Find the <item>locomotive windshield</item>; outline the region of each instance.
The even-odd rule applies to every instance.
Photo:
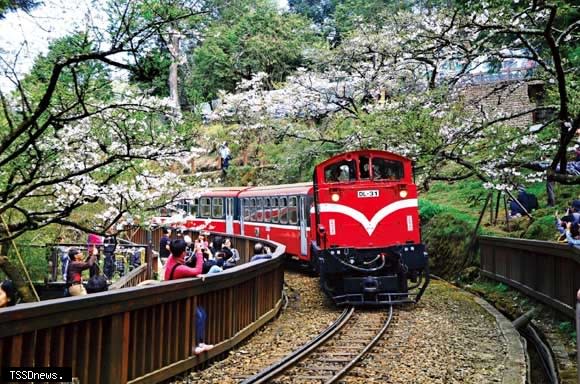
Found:
[[[325,183],[332,183],[347,182],[357,180],[367,180],[371,179],[377,181],[382,181],[386,180],[391,181],[401,180],[404,176],[403,165],[400,161],[388,159],[380,157],[374,157],[362,156],[356,161],[355,159],[349,160],[343,160],[329,165],[324,168]],[[358,168],[358,174],[355,172]],[[358,163],[358,167],[355,165]]]
[[[348,160],[344,160],[342,161],[328,165],[324,170],[325,182],[329,183],[342,182],[346,182],[356,180],[355,167],[355,160],[346,161]]]
[[[404,175],[403,170],[403,164],[399,161],[386,159],[378,157],[373,157],[372,160],[373,180],[398,180],[402,179]]]

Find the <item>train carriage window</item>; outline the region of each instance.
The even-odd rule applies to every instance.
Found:
[[[190,205],[188,200],[179,200],[176,205],[176,209],[178,212],[179,213],[184,215],[188,215],[190,210],[189,208],[189,204]]]
[[[403,166],[402,162],[394,160],[384,159],[385,158],[374,157],[372,160],[373,180],[399,180],[404,177]]]
[[[200,199],[200,213],[201,217],[204,217],[209,218],[211,215],[211,199],[208,197],[204,197]]]
[[[244,199],[243,213],[244,221],[249,221],[250,217],[250,214],[249,199],[247,198]]]
[[[199,198],[195,198],[193,201],[192,207],[191,208],[191,212],[190,212],[192,216],[197,217],[199,214]]]
[[[213,198],[212,201],[212,217],[215,218],[223,218],[224,214],[224,206],[223,198]]]
[[[257,198],[256,201],[256,221],[261,222],[263,221],[263,198]]]
[[[290,224],[297,224],[298,222],[297,200],[297,197],[293,196],[288,198],[288,220]]]
[[[256,221],[256,199],[254,198],[250,198],[250,221]]]
[[[270,198],[268,197],[266,198],[264,198],[264,222],[265,222],[269,223],[270,221],[271,216]]]
[[[274,223],[278,223],[279,221],[279,198],[275,197],[273,199],[272,197],[271,204],[272,208],[271,209],[271,222]]]
[[[361,180],[366,179],[370,179],[370,169],[369,158],[366,156],[361,156],[359,159],[359,172],[360,178]]]
[[[288,217],[287,198],[282,196],[279,200],[279,210],[280,224],[287,224],[288,222]]]
[[[346,161],[348,160],[344,160],[339,162],[329,165],[324,168],[325,183],[344,182],[352,181],[356,180],[355,165],[355,160]]]
[[[311,226],[311,220],[310,222],[311,216],[311,209],[313,213],[314,212],[314,208],[313,199],[311,196],[307,196],[304,202],[305,206],[304,208],[305,210],[306,220],[307,218],[306,224],[308,227]]]

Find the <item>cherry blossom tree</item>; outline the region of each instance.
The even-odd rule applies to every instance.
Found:
[[[364,24],[347,36],[336,49],[311,51],[314,66],[297,74],[278,90],[269,93],[260,88],[262,80],[258,77],[250,85],[252,90],[223,96],[223,104],[209,117],[244,123],[249,127],[259,123],[270,127],[280,134],[311,141],[315,144],[332,141],[336,150],[373,146],[396,151],[416,159],[425,179],[452,180],[475,176],[492,186],[503,189],[523,178],[536,181],[543,173],[524,172],[523,167],[540,170],[535,160],[551,158],[547,179],[576,183],[577,178],[564,175],[566,168],[566,152],[578,128],[578,62],[566,59],[567,51],[577,43],[579,22],[573,18],[559,17],[560,6],[530,1],[514,9],[485,3],[461,11],[457,9],[402,12],[386,15],[382,26]],[[498,82],[485,97],[502,97],[532,82],[543,84],[547,96],[542,104],[509,113],[499,107],[484,108],[475,100],[464,100],[461,90],[478,80],[476,74],[509,60],[525,60],[532,64],[514,78]],[[512,126],[511,122],[522,116],[553,110],[553,115],[535,126],[522,129]],[[323,124],[302,125],[287,122],[309,119]],[[452,63],[457,67],[453,72],[443,71],[444,67]],[[335,136],[326,135],[329,124],[334,125]],[[271,118],[287,120],[280,123],[273,123]]]
[[[15,66],[18,56],[10,59],[3,55],[0,65],[12,86],[0,90],[0,216],[4,224],[0,225],[1,254],[6,255],[10,241],[29,231],[34,231],[52,224],[59,224],[102,234],[127,213],[135,214],[162,204],[178,196],[183,188],[177,173],[166,171],[177,161],[185,161],[196,152],[190,129],[181,125],[182,117],[170,100],[148,97],[134,87],[126,85],[119,71],[131,70],[135,64],[132,59],[138,51],[149,43],[163,24],[194,16],[205,11],[195,8],[171,14],[165,19],[158,17],[145,22],[139,18],[139,2],[112,2],[109,11],[110,21],[108,30],[99,25],[87,25],[85,30],[77,32],[73,39],[60,42],[58,54],[39,57],[32,72],[23,78],[17,74]],[[91,220],[81,220],[78,214],[92,205],[103,211]],[[0,266],[9,276],[15,271],[2,262]],[[28,297],[25,286],[18,284],[23,296]]]

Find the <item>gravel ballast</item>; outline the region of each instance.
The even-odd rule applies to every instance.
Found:
[[[420,303],[396,308],[397,320],[373,349],[343,380],[348,383],[450,383],[518,383],[525,373],[525,367],[522,348],[518,349],[519,337],[505,328],[509,323],[498,324],[501,314],[491,313],[476,301],[474,296],[442,281],[432,281]],[[237,383],[267,367],[315,337],[339,316],[342,310],[334,307],[320,291],[317,278],[288,270],[285,275],[289,304],[277,318],[230,352],[229,356],[205,369],[175,378],[174,383]]]

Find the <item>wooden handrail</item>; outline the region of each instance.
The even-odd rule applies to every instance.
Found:
[[[486,236],[479,236],[479,242],[481,253],[481,273],[485,276],[509,285],[541,301],[569,317],[575,317],[576,292],[580,286],[580,250],[567,244],[544,241]]]
[[[137,286],[137,284],[148,279],[148,265],[149,264],[145,263],[134,269],[124,276],[109,286],[109,290],[125,288]]]
[[[97,383],[156,382],[165,380],[227,350],[276,315],[281,305],[284,245],[246,237],[237,239],[239,252],[252,249],[256,241],[268,243],[276,249],[272,259],[238,266],[217,274],[165,282],[150,286],[126,288],[79,297],[73,297],[19,305],[0,310],[0,367],[9,366],[59,366],[72,367],[74,376],[84,383]],[[208,316],[205,342],[217,345],[212,351],[198,356],[192,353],[195,346],[195,315],[197,306],[203,306]]]

